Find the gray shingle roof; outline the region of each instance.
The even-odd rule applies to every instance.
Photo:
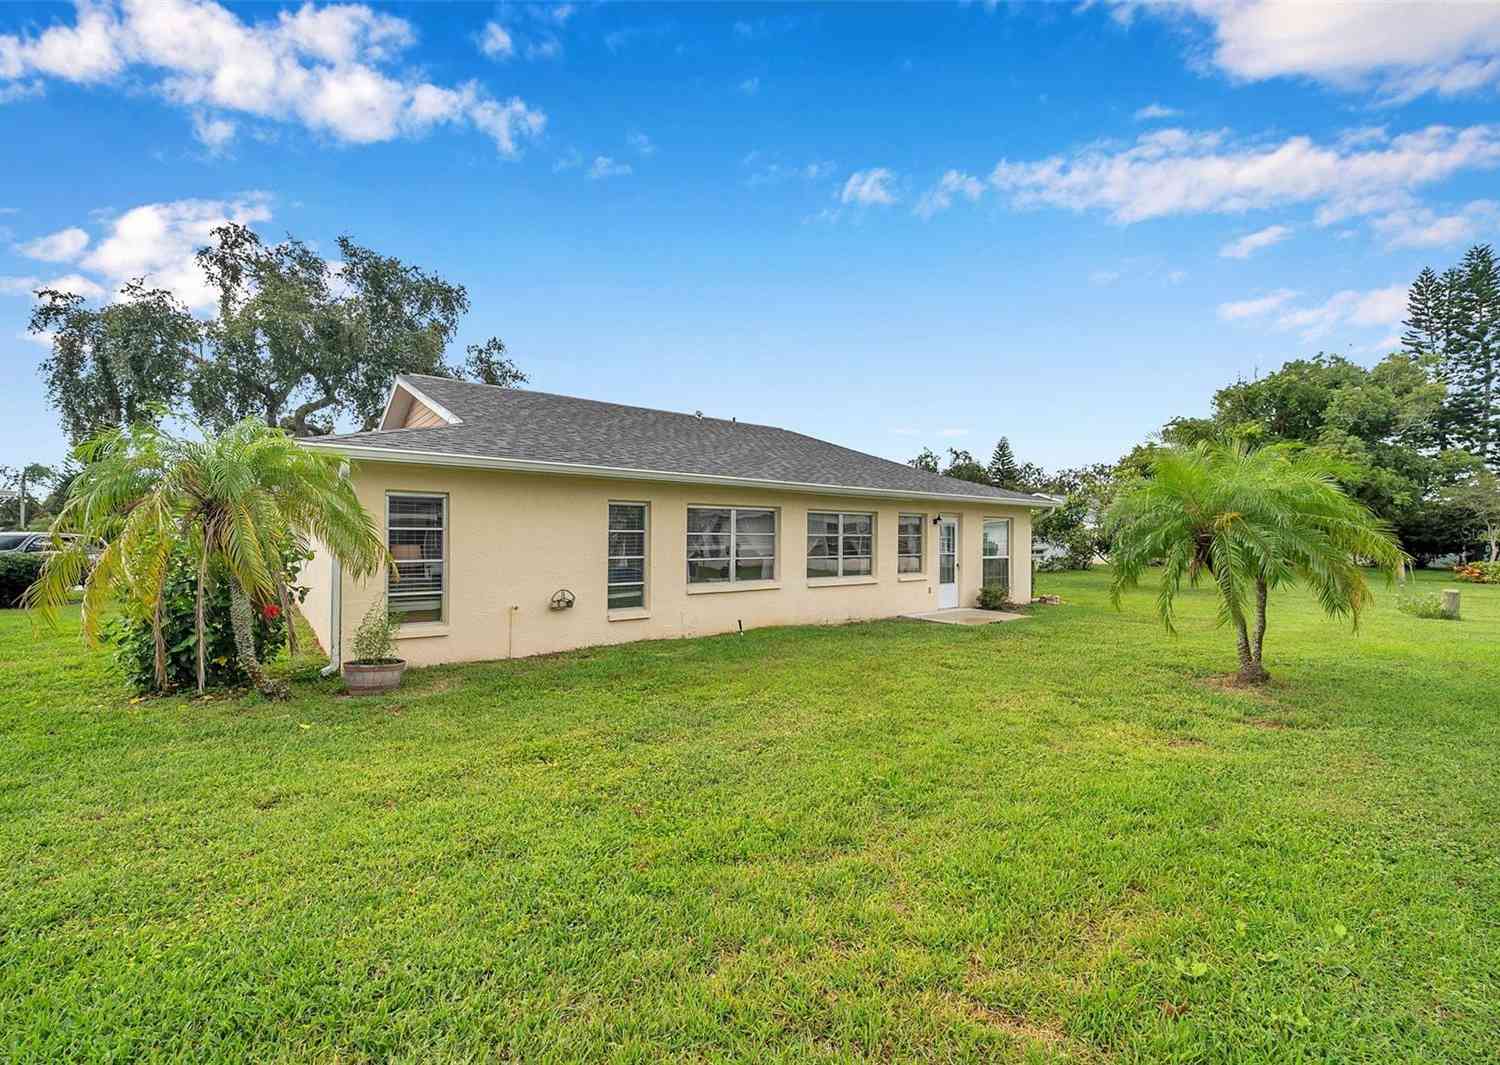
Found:
[[[646,478],[668,475],[772,482],[798,486],[814,486],[1001,500],[1032,506],[1054,506],[1052,500],[941,476],[779,428],[519,389],[507,389],[426,375],[406,375],[398,378],[450,411],[462,424],[346,434],[306,441],[314,446],[416,452],[458,459],[512,460],[638,471]]]

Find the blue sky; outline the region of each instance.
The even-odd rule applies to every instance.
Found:
[[[190,253],[217,220],[239,217],[273,239],[289,232],[328,249],[340,233],[466,284],[474,302],[459,343],[499,334],[539,389],[781,425],[895,459],[956,445],[984,458],[1002,433],[1025,459],[1053,467],[1114,458],[1173,415],[1203,413],[1216,386],[1322,349],[1374,362],[1399,333],[1405,286],[1423,265],[1443,266],[1499,230],[1500,5],[1317,5],[1276,0],[1163,4],[663,5],[243,5],[157,0],[151,3],[0,6],[0,121],[11,161],[0,180],[0,464],[57,460],[65,447],[36,370],[46,348],[24,335],[33,286],[57,281],[101,300],[141,273],[203,308]]]

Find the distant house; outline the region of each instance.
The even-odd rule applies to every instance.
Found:
[[[380,523],[401,578],[355,585],[321,551],[305,569],[306,614],[319,638],[336,655],[371,604],[384,595],[398,620],[401,656],[417,664],[501,658],[640,639],[709,634],[765,625],[844,622],[972,604],[983,583],[1004,584],[1015,601],[1030,599],[1031,511],[1056,505],[1052,500],[951,479],[778,428],[425,376],[398,377],[377,430],[302,441],[306,446],[354,459],[356,492]]]

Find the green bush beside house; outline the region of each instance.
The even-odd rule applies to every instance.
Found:
[[[172,559],[162,598],[162,624],[168,689],[192,689],[196,684],[197,641],[195,629],[196,563],[185,550],[177,549]],[[209,687],[242,687],[252,682],[238,660],[231,618],[231,595],[228,577],[215,565],[211,567],[209,589],[205,599],[206,682]],[[136,601],[126,600],[121,612],[103,624],[103,640],[111,646],[114,659],[133,688],[141,694],[156,691],[154,646],[151,618]],[[267,661],[288,645],[290,620],[277,604],[265,604],[255,611],[252,630],[257,660]],[[293,584],[296,569],[307,556],[305,552],[291,557],[282,576],[290,601],[300,602],[305,591]]]

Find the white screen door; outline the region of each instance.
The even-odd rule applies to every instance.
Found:
[[[957,607],[959,602],[957,573],[958,565],[958,525],[956,519],[943,516],[939,525],[938,560],[938,607],[941,609]]]

